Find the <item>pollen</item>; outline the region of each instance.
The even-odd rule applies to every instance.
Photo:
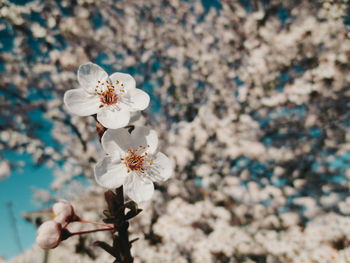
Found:
[[[143,173],[145,169],[145,164],[146,164],[145,160],[146,154],[142,155],[137,153],[139,152],[136,150],[129,149],[128,152],[128,154],[123,160],[128,169],[128,172],[133,171],[139,171]]]
[[[123,88],[121,88],[121,81],[117,80],[116,79],[116,84],[112,84],[115,83],[109,80],[104,80],[106,81],[97,81],[95,90],[95,94],[99,96],[101,104],[100,107],[113,105],[114,109],[115,109],[119,110],[118,103],[123,101],[124,102],[125,102],[125,98],[123,99],[124,94],[125,96],[126,90]]]
[[[117,103],[118,99],[118,95],[115,93],[113,88],[110,88],[105,91],[99,94],[100,95],[100,99],[101,103],[108,105],[112,105]]]

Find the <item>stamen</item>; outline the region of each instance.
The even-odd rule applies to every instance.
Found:
[[[147,163],[145,159],[146,159],[147,155],[146,153],[142,154],[139,153],[139,150],[143,150],[146,148],[141,146],[137,148],[139,149],[128,149],[128,153],[129,153],[123,160],[128,169],[128,172],[133,171],[144,173],[146,171],[145,166],[147,166]]]
[[[111,89],[108,90],[100,94],[100,101],[104,104],[111,105],[117,103],[118,99],[118,95],[114,93],[115,92]]]
[[[118,80],[117,79],[113,85],[113,82],[109,80],[104,80],[106,81],[97,81],[97,84],[95,90],[95,94],[99,95],[102,107],[105,105],[113,106],[111,109],[120,111],[119,103],[117,102],[121,102],[127,104],[131,104],[125,96],[126,90],[120,87],[124,85]]]

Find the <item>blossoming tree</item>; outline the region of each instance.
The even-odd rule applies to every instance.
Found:
[[[2,98],[0,148],[30,153],[38,164],[47,164],[54,168],[53,188],[57,195],[73,201],[76,212],[85,220],[100,222],[105,203],[102,197],[104,190],[96,182],[93,166],[101,160],[100,147],[96,142],[95,119],[70,115],[61,103],[68,86],[77,87],[75,70],[86,61],[93,61],[109,71],[129,72],[134,76],[140,89],[147,91],[152,99],[136,125],[145,126],[144,116],[162,141],[161,151],[175,161],[175,176],[165,184],[155,184],[154,197],[146,203],[142,215],[135,217],[130,225],[130,239],[141,238],[132,245],[132,254],[138,262],[294,262],[349,262],[348,231],[350,209],[348,148],[349,142],[349,36],[348,5],[346,0],[294,1],[202,1],[198,0],[144,1],[52,1],[47,5],[40,1],[33,0],[22,6],[6,0],[0,7],[4,22],[1,26],[4,45],[0,57],[4,65],[0,81]],[[109,261],[108,253],[97,249],[89,250],[93,241],[100,240],[110,244],[109,230],[68,239],[55,249],[63,262],[77,262]],[[1,166],[5,174],[19,165],[8,159]],[[68,226],[73,233],[83,231],[86,224],[74,222]],[[36,191],[45,201],[55,199],[46,191]],[[27,257],[35,258],[39,252],[34,248],[17,261]],[[76,179],[87,178],[91,187],[85,187]],[[110,103],[118,97],[107,95],[102,101]],[[129,152],[113,161],[122,164]],[[110,93],[97,85],[97,99],[102,92]],[[50,131],[50,137],[37,132],[46,129]],[[50,144],[46,139],[52,137],[58,143]],[[130,121],[138,116],[130,110]],[[113,107],[103,106],[95,112],[106,110]],[[31,118],[33,113],[44,118]],[[132,176],[130,171],[123,184]],[[5,42],[15,36],[13,43]],[[154,114],[148,115],[150,107]]]

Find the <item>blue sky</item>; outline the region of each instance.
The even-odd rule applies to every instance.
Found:
[[[4,238],[0,238],[0,255],[9,258],[14,256],[20,252],[16,243],[15,237],[7,206],[7,202],[12,202],[14,214],[19,232],[22,245],[24,250],[28,249],[33,243],[35,239],[35,228],[21,217],[21,213],[40,209],[32,203],[32,188],[48,188],[52,180],[52,171],[48,168],[44,166],[37,167],[33,165],[31,158],[27,155],[23,155],[19,156],[12,156],[16,159],[20,159],[25,162],[25,166],[23,168],[23,172],[18,172],[14,171],[9,178],[3,181],[0,181],[0,204],[2,212],[0,218],[0,232]]]

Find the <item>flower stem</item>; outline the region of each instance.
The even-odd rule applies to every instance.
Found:
[[[80,219],[79,222],[84,223],[88,223],[102,226],[109,227],[111,229],[115,228],[114,227],[110,225],[98,222],[91,221]]]
[[[131,254],[131,244],[129,241],[129,235],[128,231],[129,223],[126,219],[125,216],[125,210],[124,199],[123,186],[122,186],[116,189],[116,202],[120,204],[121,204],[121,206],[117,212],[118,216],[121,220],[121,222],[117,223],[117,222],[114,224],[118,232],[118,236],[114,236],[114,244],[119,246],[121,262],[126,263],[132,263],[133,262],[133,258]]]
[[[105,193],[105,197],[111,217],[109,218],[113,224],[115,230],[118,234],[113,234],[113,243],[111,247],[105,244],[101,247],[116,258],[115,262],[126,263],[133,263],[133,258],[131,254],[131,243],[129,240],[129,235],[128,231],[129,223],[127,220],[125,213],[125,207],[123,190],[123,186],[116,189],[115,193],[110,190]]]
[[[96,229],[92,230],[82,231],[71,233],[72,236],[75,235],[85,234],[97,232],[104,231],[112,230],[115,228],[107,227],[109,228]]]
[[[94,115],[94,117],[96,121],[96,131],[99,137],[99,141],[101,142],[102,137],[105,131],[106,131],[106,127],[103,126],[97,119],[97,115]]]

